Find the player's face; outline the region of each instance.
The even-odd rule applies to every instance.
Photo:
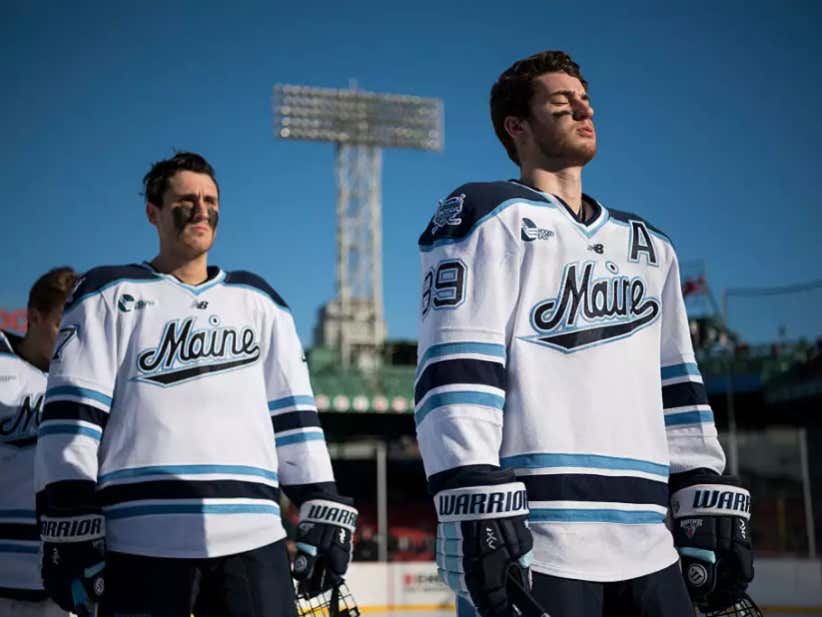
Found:
[[[37,330],[37,337],[32,340],[38,341],[38,345],[42,345],[42,349],[39,350],[43,356],[49,358],[52,356],[63,312],[62,306],[49,311],[44,312],[34,308],[29,309],[28,314],[29,328]]]
[[[219,196],[217,186],[209,175],[190,171],[179,171],[169,181],[169,185],[163,197],[162,207],[157,207],[153,204],[147,204],[149,219],[155,224],[158,230],[162,250],[170,250],[179,255],[193,259],[207,252],[214,242],[219,215]]]
[[[520,150],[521,159],[535,158],[537,163],[552,166],[582,166],[589,162],[596,154],[596,134],[592,118],[594,113],[586,90],[579,79],[562,72],[543,74],[534,80],[534,94],[530,103],[530,116],[523,121],[523,146]]]

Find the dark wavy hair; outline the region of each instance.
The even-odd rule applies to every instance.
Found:
[[[37,310],[43,313],[49,313],[54,310],[63,307],[77,279],[77,275],[72,268],[65,266],[51,269],[37,280],[30,289],[28,300],[28,308]]]
[[[172,158],[155,162],[143,179],[144,193],[146,200],[156,206],[161,207],[164,194],[168,188],[169,180],[177,173],[181,171],[190,171],[209,175],[217,187],[219,194],[219,188],[213,167],[200,154],[183,151],[175,153]]]
[[[509,157],[518,166],[520,162],[513,140],[504,127],[505,118],[509,116],[528,118],[530,114],[530,102],[534,94],[533,80],[543,74],[553,72],[563,72],[579,79],[586,89],[588,84],[581,74],[579,66],[565,51],[548,51],[541,52],[517,61],[502,73],[491,89],[490,100],[491,117],[495,132],[505,148]]]

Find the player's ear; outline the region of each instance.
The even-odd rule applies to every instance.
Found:
[[[524,119],[514,116],[507,116],[504,121],[503,126],[506,131],[512,138],[516,139],[525,133]]]
[[[159,208],[150,202],[146,201],[146,214],[148,221],[152,224],[156,226],[157,224],[157,219]]]

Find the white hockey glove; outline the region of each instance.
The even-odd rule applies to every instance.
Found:
[[[528,510],[526,489],[522,482],[510,482],[503,484],[465,487],[442,490],[435,495],[435,505],[439,521],[437,533],[437,546],[436,557],[439,575],[449,587],[472,604],[482,617],[511,617],[516,614],[509,592],[509,575],[515,576],[524,590],[529,591],[531,586],[530,565],[532,555],[533,539],[527,525]]]
[[[304,502],[300,508],[300,521],[297,528],[296,539],[297,554],[294,560],[293,575],[298,582],[299,593],[311,597],[340,585],[352,556],[352,535],[356,527],[358,512],[353,506],[353,499],[334,495],[335,502],[329,499],[312,499]]]
[[[671,508],[674,526],[673,532],[675,545],[681,557],[682,569],[688,590],[695,604],[705,613],[725,609],[745,597],[745,591],[754,574],[752,548],[749,529],[750,509],[750,494],[735,477],[706,474],[684,474],[679,480],[672,476]]]

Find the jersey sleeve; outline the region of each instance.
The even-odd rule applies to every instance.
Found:
[[[504,223],[488,206],[489,213],[474,211],[471,198],[458,190],[443,202],[420,240],[422,288],[419,328],[418,363],[415,382],[415,418],[418,441],[428,479],[462,468],[498,468],[506,390],[506,359],[514,305],[519,292],[520,248]],[[462,199],[461,210],[454,207],[454,199]],[[443,214],[450,201],[451,210]]]
[[[299,495],[296,501],[303,501],[302,495],[307,491],[298,489],[303,485],[316,485],[333,483],[334,477],[325,439],[313,395],[306,361],[290,311],[276,308],[272,337],[264,367],[269,411],[273,425],[278,461],[278,473],[280,482],[290,497]],[[289,491],[288,486],[298,486]]]
[[[675,253],[664,285],[662,298],[661,371],[664,418],[669,449],[671,475],[697,469],[709,469],[721,474],[725,465],[725,456],[718,439],[713,415],[701,374],[697,365],[691,342],[690,333],[680,282],[679,267]]]
[[[94,293],[66,305],[50,366],[46,395],[35,456],[35,489],[38,494],[38,512],[95,510],[94,495],[98,472],[98,451],[109,415],[115,384],[117,365],[116,341],[113,313],[103,293]],[[84,292],[83,280],[73,296],[81,296]]]

